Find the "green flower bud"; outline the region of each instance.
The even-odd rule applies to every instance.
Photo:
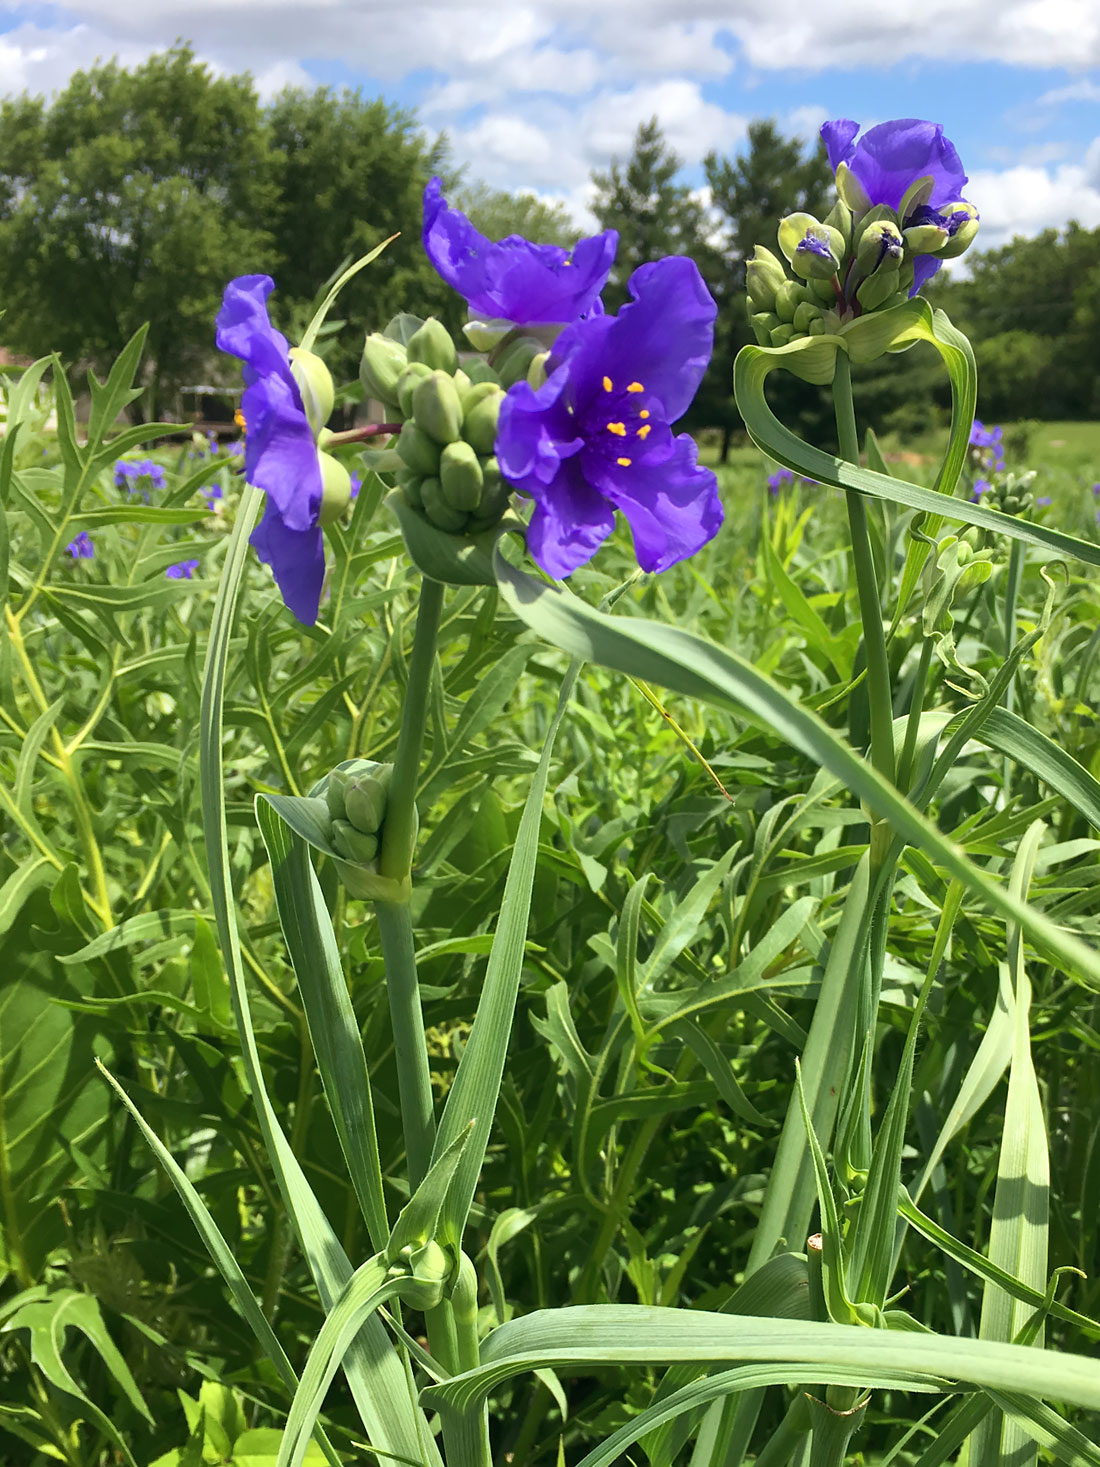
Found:
[[[347,772],[343,770],[333,770],[327,777],[324,790],[324,795],[331,819],[343,818],[344,814],[343,792],[347,779]]]
[[[453,383],[459,395],[460,401],[463,399],[465,393],[471,386],[471,380],[466,371],[459,367],[450,379]]]
[[[379,843],[377,835],[361,833],[345,819],[334,819],[332,823],[332,844],[345,860],[357,865],[367,865],[374,861],[377,855]]]
[[[395,389],[399,408],[403,418],[411,418],[413,414],[413,394],[419,383],[431,375],[432,369],[422,362],[415,362],[408,365],[398,378]]]
[[[422,1311],[432,1309],[442,1301],[455,1271],[452,1259],[433,1239],[418,1249],[407,1251],[390,1269],[390,1277],[408,1279],[400,1295],[403,1302],[413,1309]]]
[[[938,254],[949,238],[948,229],[932,222],[927,222],[904,229],[904,242],[914,254]]]
[[[979,231],[979,216],[976,208],[965,201],[944,205],[940,212],[949,218],[953,218],[955,231],[939,251],[940,258],[949,259],[958,257],[968,249]],[[958,215],[965,212],[968,217],[965,222],[959,222]]]
[[[402,491],[407,502],[415,508],[422,509],[421,485],[423,476],[408,467],[404,467],[395,474],[396,483]]]
[[[322,358],[297,346],[289,349],[291,372],[300,392],[305,414],[316,439],[333,411],[335,391],[331,374]]]
[[[535,355],[528,368],[526,380],[533,390],[537,391],[547,381],[547,365],[550,355],[550,350],[545,350]]]
[[[445,501],[455,510],[466,513],[476,510],[480,500],[483,483],[483,472],[475,449],[468,442],[461,441],[445,446],[440,459],[439,476]]]
[[[489,382],[499,384],[499,379],[496,373],[489,363],[483,359],[477,359],[467,363],[465,369],[472,384],[476,385],[482,383]]]
[[[337,521],[348,507],[351,495],[350,474],[344,465],[327,453],[319,452],[318,457],[322,482],[322,495],[318,522],[323,526]]]
[[[465,390],[460,392],[460,399],[464,415],[468,416],[474,407],[483,399],[502,391],[499,384],[494,377],[494,381],[474,381]]]
[[[897,270],[880,269],[861,283],[856,292],[858,301],[865,311],[872,311],[880,307],[897,292],[899,277]]]
[[[836,277],[830,277],[826,279],[814,279],[807,282],[807,287],[817,301],[828,306],[834,306],[837,300],[836,285]]]
[[[820,317],[811,321],[807,329],[807,335],[811,336],[827,334],[827,327],[824,319]]]
[[[477,510],[471,517],[468,529],[472,532],[486,529],[497,523],[509,506],[512,492],[511,486],[502,478],[496,456],[483,460],[482,467],[484,480]]]
[[[811,292],[801,283],[786,279],[776,293],[774,310],[782,322],[792,323],[798,306],[813,299]]]
[[[813,321],[822,319],[823,313],[818,305],[804,301],[796,309],[793,322],[796,332],[801,333],[807,333]]]
[[[418,427],[440,444],[448,444],[456,441],[461,435],[463,415],[459,394],[451,376],[437,369],[417,384],[412,393],[413,417]]]
[[[347,820],[362,834],[375,834],[381,829],[385,814],[389,786],[392,775],[392,765],[386,764],[377,766],[375,772],[361,775],[354,775],[347,780],[344,791],[344,808]]]
[[[391,406],[398,405],[397,382],[407,364],[407,353],[402,343],[377,333],[372,333],[366,337],[359,373],[365,396]]]
[[[502,318],[470,318],[463,326],[463,333],[475,351],[490,352],[515,330],[515,324]]]
[[[420,491],[424,515],[432,525],[449,533],[458,534],[466,529],[469,516],[453,508],[444,497],[441,483],[438,477],[425,477],[420,484]]]
[[[774,347],[786,346],[794,336],[794,326],[790,323],[783,323],[778,327],[772,330],[770,334],[770,345]]]
[[[856,265],[861,274],[868,276],[879,270],[896,271],[901,262],[904,249],[904,242],[901,232],[892,220],[874,221],[860,232],[856,249]]]
[[[857,217],[865,213],[872,207],[870,199],[858,177],[854,174],[846,163],[842,161],[837,168],[835,178],[837,192],[840,199]]]
[[[507,388],[525,379],[533,359],[545,349],[543,343],[533,337],[522,336],[505,347],[492,363],[502,385]]]
[[[823,224],[807,213],[797,212],[781,221],[778,232],[779,246],[795,273],[803,279],[826,279],[837,274],[846,249],[844,237],[840,231],[828,225]]]
[[[432,368],[452,374],[458,366],[456,349],[448,331],[438,319],[433,317],[427,319],[408,341],[407,354],[409,362],[421,362]]]
[[[408,467],[425,476],[438,474],[441,450],[439,444],[425,433],[411,418],[404,424],[396,446],[398,454]]]
[[[781,261],[772,252],[757,244],[752,260],[746,264],[746,290],[750,301],[757,311],[768,312],[775,310],[776,293],[788,280]]]
[[[846,253],[850,245],[853,232],[853,211],[839,198],[833,207],[825,217],[823,223],[839,232],[844,242]]]
[[[467,408],[462,434],[464,438],[478,454],[491,455],[495,445],[500,409],[505,394],[502,389],[483,384],[487,391]]]

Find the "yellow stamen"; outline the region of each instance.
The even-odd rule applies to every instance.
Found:
[[[649,410],[641,410],[639,414],[639,419],[645,420],[649,418],[650,414]]]
[[[631,466],[632,462],[632,459],[628,457],[618,457],[616,463],[620,466]]]
[[[605,375],[602,380],[602,384],[605,391],[611,392],[613,388],[613,384],[611,379]]]
[[[652,424],[645,424],[644,426],[637,430],[637,436],[644,440],[651,431]]]
[[[240,409],[234,411],[234,424],[243,430],[246,426],[244,416]]]
[[[620,422],[609,422],[606,426],[608,432],[620,437],[625,437],[627,431],[624,423]]]
[[[645,391],[643,384],[637,381],[633,381],[628,386],[626,390],[630,393],[639,393]]]

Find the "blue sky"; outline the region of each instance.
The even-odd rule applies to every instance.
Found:
[[[693,185],[702,183],[701,160],[709,149],[736,153],[750,118],[772,115],[785,130],[809,138],[827,116],[851,116],[866,124],[901,115],[941,120],[972,177],[968,195],[981,211],[986,246],[1074,219],[1100,227],[1100,4],[1095,0],[840,0],[550,0],[314,0],[296,4],[274,0],[145,0],[76,0],[70,5],[21,5],[0,10],[0,93],[51,92],[97,56],[131,64],[182,37],[191,41],[200,57],[221,70],[251,70],[265,96],[285,85],[352,85],[417,110],[429,131],[447,129],[457,161],[494,186],[531,190],[565,203],[585,225],[589,172],[628,152],[636,125],[656,112]]]

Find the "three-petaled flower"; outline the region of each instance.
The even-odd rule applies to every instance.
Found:
[[[247,275],[229,282],[217,320],[216,341],[218,348],[242,359],[246,388],[241,402],[245,424],[245,475],[247,482],[266,492],[265,511],[250,540],[260,559],[271,567],[286,605],[301,622],[310,626],[316,621],[325,571],[323,535],[319,524],[323,490],[322,473],[314,436],[291,365],[287,339],[270,324],[266,303],[275,282],[267,275]]]
[[[955,147],[945,135],[942,125],[916,119],[901,119],[879,124],[857,139],[860,124],[847,118],[826,122],[820,130],[844,200],[859,213],[881,204],[898,213],[903,231],[915,231],[909,242],[919,245],[914,260],[915,276],[911,294],[935,274],[943,260],[962,250],[976,227],[977,211],[961,197],[968,180]],[[923,189],[913,190],[921,179],[930,180]]]
[[[615,509],[621,510],[630,525],[640,566],[647,571],[660,571],[692,554],[715,535],[724,518],[714,473],[697,465],[695,444],[689,434],[673,435],[670,425],[684,414],[699,384],[712,352],[716,307],[693,260],[670,256],[636,270],[628,283],[633,299],[615,316],[594,314],[571,325],[558,337],[549,359],[547,380],[537,391],[524,381],[509,389],[501,408],[496,446],[502,476],[536,502],[528,532],[528,546],[536,561],[552,576],[563,578],[589,559],[614,527]]]
[[[173,579],[191,579],[199,566],[199,559],[190,559],[167,567],[165,573],[166,578]]]
[[[445,203],[439,178],[433,178],[424,190],[423,247],[436,270],[447,283],[466,299],[474,315],[524,326],[571,322],[596,306],[614,259],[619,235],[613,230],[579,240],[571,251],[554,245],[533,243],[516,234],[495,242],[482,235],[465,215]]]
[[[66,547],[67,552],[74,560],[94,558],[95,553],[93,544],[87,531],[80,531],[73,540]]]

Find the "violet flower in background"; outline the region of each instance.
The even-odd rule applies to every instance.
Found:
[[[199,562],[196,558],[168,566],[165,571],[166,578],[173,579],[191,579],[199,566]]]
[[[353,471],[350,475],[350,496],[351,500],[355,500],[361,488],[362,481],[360,476]]]
[[[214,483],[201,490],[202,495],[205,500],[208,510],[214,513],[216,504],[224,498],[224,491],[220,483]]]
[[[74,560],[94,558],[94,546],[87,531],[81,531],[66,547],[67,552]]]
[[[266,303],[275,282],[267,275],[251,275],[235,278],[226,288],[216,330],[217,347],[242,359],[246,387],[241,404],[245,425],[245,475],[247,482],[266,492],[264,514],[249,540],[262,561],[270,566],[286,605],[304,625],[316,622],[324,576],[324,546],[319,521],[322,492],[321,472],[313,434],[291,369],[287,339],[270,324]]]
[[[979,502],[983,495],[990,491],[991,485],[987,480],[979,479],[974,482],[973,491],[971,495],[971,500],[976,503]]]
[[[481,234],[464,214],[445,203],[439,178],[433,178],[425,188],[422,237],[425,251],[438,274],[467,301],[473,314],[523,325],[572,322],[596,306],[614,259],[619,235],[613,230],[579,240],[571,251],[557,246],[535,244],[515,234],[494,243]]]
[[[510,388],[501,407],[496,449],[503,478],[536,501],[528,532],[528,546],[535,560],[551,575],[562,579],[586,562],[613,529],[617,508],[630,524],[639,565],[648,572],[661,571],[695,552],[716,534],[724,518],[714,473],[696,464],[697,447],[689,434],[674,436],[670,426],[689,406],[711,356],[716,307],[693,260],[671,256],[637,269],[628,283],[633,299],[615,316],[593,315],[568,327],[559,337],[548,362],[548,379],[537,391],[524,381]]]
[[[834,173],[843,161],[863,189],[870,205],[885,205],[898,212],[911,185],[927,175],[933,177],[932,193],[900,221],[903,229],[932,223],[952,237],[976,216],[967,210],[954,210],[945,216],[940,207],[965,202],[962,191],[969,181],[955,147],[945,135],[942,125],[916,119],[899,119],[876,125],[859,137],[859,124],[847,118],[824,123],[820,130]],[[935,254],[918,254],[914,260],[915,276],[911,296],[938,271],[943,259]]]
[[[766,484],[769,491],[772,495],[778,495],[782,487],[786,484],[793,483],[793,473],[789,469],[781,468],[767,478]]]
[[[1035,503],[1037,507],[1044,507],[1052,505],[1052,496],[1040,496],[1036,498]]]

